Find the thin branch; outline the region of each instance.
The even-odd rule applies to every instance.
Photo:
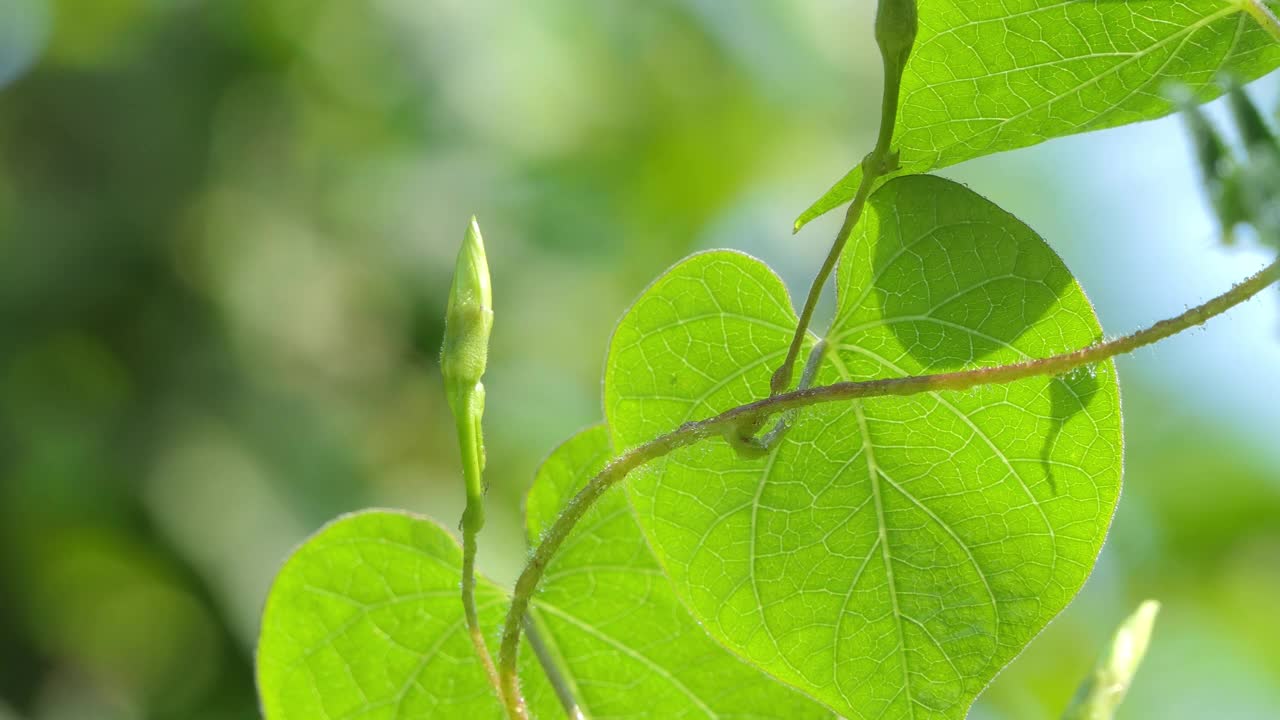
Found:
[[[543,637],[536,620],[531,614],[525,618],[525,635],[558,699],[570,720],[585,720],[585,716],[579,706],[569,682],[562,671],[550,647]]]
[[[462,593],[462,600],[468,631],[477,655],[495,691],[501,693],[501,687],[492,657],[485,642],[483,630],[480,624],[474,597],[475,583],[475,561],[477,546],[475,533],[464,532],[463,538]]]
[[[728,410],[710,418],[685,424],[668,433],[630,449],[611,461],[567,504],[534,551],[518,579],[504,627],[499,656],[498,668],[503,690],[508,697],[519,697],[516,663],[522,620],[548,563],[580,519],[600,496],[642,465],[700,441],[733,432],[740,424],[756,422],[783,411],[844,400],[889,396],[906,396],[935,391],[959,391],[983,385],[1008,383],[1039,376],[1055,376],[1147,346],[1198,325],[1255,296],[1265,288],[1280,279],[1280,261],[1276,261],[1226,292],[1203,304],[1127,336],[1055,356],[999,366],[938,374],[839,383],[781,394]]]
[[[800,314],[797,328],[784,361],[771,377],[770,390],[772,395],[780,394],[789,389],[796,363],[815,309],[830,276],[861,215],[873,187],[880,174],[876,168],[882,167],[883,163],[873,161],[874,152],[862,163],[863,175],[855,197],[846,213],[843,223],[829,252],[810,287],[805,303]]]
[[[879,178],[897,169],[898,159],[892,148],[903,73],[917,34],[917,12],[914,0],[879,0],[875,26],[876,41],[882,56],[883,84],[879,130],[875,146],[861,163],[862,179],[829,252],[811,285],[799,318],[798,325],[784,361],[771,378],[770,395],[777,395],[789,389],[798,357],[817,304],[841,254],[862,214],[867,200]]]

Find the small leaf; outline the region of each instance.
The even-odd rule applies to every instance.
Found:
[[[1106,362],[1076,378],[1034,378],[1003,386],[820,405],[799,412],[784,439],[763,459],[742,458],[725,443],[710,442],[675,452],[634,475],[626,485],[637,519],[678,595],[714,638],[752,663],[850,717],[962,718],[978,693],[1082,587],[1100,549],[1118,496],[1121,465],[1120,413],[1114,367]],[[1091,344],[1102,335],[1091,306],[1059,258],[1024,224],[961,186],[926,175],[893,180],[875,193],[839,264],[837,317],[826,339],[832,348],[814,384],[956,370],[1045,356]],[[606,413],[615,447],[629,447],[696,419],[763,397],[797,321],[781,282],[760,262],[730,251],[693,255],[652,284],[620,322],[611,345],[605,380]]]
[[[1093,673],[1082,685],[1072,705],[1064,715],[1064,720],[1112,720],[1129,689],[1147,650],[1160,604],[1153,600],[1147,600],[1116,630],[1109,648],[1099,661]]]
[[[1187,84],[1200,103],[1221,94],[1216,81],[1223,72],[1243,81],[1253,80],[1280,66],[1280,46],[1245,10],[1243,0],[1072,0],[920,0],[920,31],[904,75],[894,145],[899,152],[900,174],[921,173],[996,152],[1029,146],[1047,139],[1158,118],[1178,109],[1163,93],[1166,83]],[[796,228],[853,198],[861,174],[856,168],[798,217]]]
[[[1194,104],[1189,97],[1183,97],[1183,117],[1191,134],[1202,181],[1210,204],[1218,220],[1224,242],[1230,244],[1233,240],[1235,226],[1249,219],[1240,178],[1240,168],[1228,145],[1200,107]]]
[[[431,521],[398,512],[366,511],[339,518],[318,531],[287,560],[271,589],[264,612],[256,663],[259,695],[266,720],[335,720],[342,718],[369,720],[402,720],[431,717],[504,718],[504,714],[482,670],[466,632],[459,591],[461,551],[452,535]],[[522,653],[521,676],[526,697],[542,718],[563,717],[530,649]],[[481,620],[486,627],[500,627],[508,599],[490,583],[481,579],[475,593]]]
[[[581,709],[587,717],[634,718],[832,718],[830,711],[750,667],[713,642],[681,606],[649,550],[619,487],[605,493],[575,528],[548,566],[541,590],[534,603],[534,613],[558,653]],[[611,456],[607,430],[599,426],[583,431],[556,450],[540,470],[527,500],[527,519],[530,542],[535,544],[565,504]]]
[[[1229,104],[1235,117],[1237,125],[1240,130],[1241,138],[1248,152],[1256,151],[1273,153],[1277,151],[1276,138],[1271,128],[1247,93],[1239,84],[1232,82],[1228,89]]]

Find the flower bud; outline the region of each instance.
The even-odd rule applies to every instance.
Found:
[[[488,348],[493,319],[491,288],[486,256],[477,221],[473,216],[467,230],[457,260],[450,297],[448,302],[443,346],[440,361],[451,405],[458,403],[479,383],[486,368]]]
[[[916,0],[879,0],[875,24],[875,37],[887,68],[891,66],[899,77],[905,66],[916,37],[918,24]]]

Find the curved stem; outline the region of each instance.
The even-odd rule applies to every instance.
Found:
[[[686,423],[673,431],[625,451],[602,469],[565,507],[535,549],[517,581],[502,635],[498,668],[504,694],[518,698],[516,663],[521,626],[531,599],[551,558],[585,513],[601,495],[642,465],[702,440],[734,431],[743,422],[755,422],[782,411],[837,401],[887,396],[904,396],[943,390],[964,390],[982,385],[1008,383],[1033,377],[1058,375],[1147,346],[1204,322],[1249,299],[1280,278],[1280,261],[1276,261],[1226,292],[1198,306],[1132,334],[1059,355],[1000,366],[938,374],[838,383],[785,393],[733,408],[708,419]]]

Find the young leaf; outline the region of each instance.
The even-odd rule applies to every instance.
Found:
[[[342,717],[366,720],[398,720],[430,717],[505,718],[467,635],[458,589],[461,578],[461,551],[455,539],[435,522],[394,511],[365,511],[337,519],[317,532],[288,559],[271,589],[265,608],[257,657],[258,690],[266,720],[335,720]],[[526,647],[521,670],[526,698],[541,718],[564,717],[531,652]],[[475,593],[482,624],[499,628],[507,600],[504,593],[481,578]]]
[[[548,567],[532,611],[559,660],[565,677],[585,717],[634,718],[831,718],[833,713],[741,662],[710,639],[681,606],[649,550],[619,487],[601,497],[563,544]],[[611,456],[607,430],[601,425],[582,432],[557,449],[543,465],[527,498],[527,523],[530,542],[535,545],[562,508]]]
[[[1063,716],[1063,720],[1112,720],[1130,687],[1148,648],[1160,604],[1153,600],[1143,602],[1133,614],[1123,622],[1113,635],[1111,645],[1099,660],[1093,672],[1080,687],[1071,705]]]
[[[1202,103],[1221,93],[1215,82],[1224,72],[1243,81],[1253,80],[1280,66],[1280,46],[1252,15],[1250,4],[1261,0],[1116,0],[1099,1],[1025,0],[920,0],[920,31],[903,79],[894,146],[900,152],[900,174],[921,173],[996,152],[1033,145],[1046,139],[1161,117],[1177,109],[1163,92],[1167,83],[1187,84]],[[852,199],[862,175],[856,167],[799,217],[795,228]]]
[[[1121,440],[1118,388],[1111,363],[1065,378],[1034,378],[1003,386],[822,405],[798,412],[784,439],[764,458],[739,457],[726,443],[707,443],[675,452],[632,477],[627,486],[640,525],[679,596],[712,636],[752,663],[850,717],[962,718],[978,693],[1080,589],[1099,552],[1120,490]],[[875,193],[840,262],[838,319],[826,338],[832,347],[815,383],[897,376],[1010,362],[1078,348],[1100,339],[1100,328],[1084,294],[1056,255],[1022,223],[961,186],[934,177],[916,176],[893,180]],[[696,255],[673,268],[642,295],[615,331],[606,370],[605,409],[615,447],[626,447],[767,393],[770,370],[785,348],[797,321],[781,282],[760,262],[730,251]]]

